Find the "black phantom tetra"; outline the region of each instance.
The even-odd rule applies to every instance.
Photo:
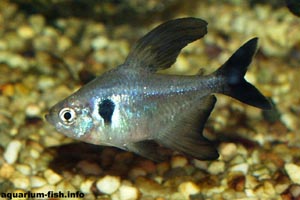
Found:
[[[195,18],[182,18],[169,21],[160,25],[141,38],[134,46],[123,64],[103,74],[81,88],[73,94],[55,105],[45,117],[60,132],[67,136],[93,144],[113,146],[136,153],[154,160],[161,160],[161,156],[153,146],[153,142],[169,148],[203,160],[217,159],[218,153],[214,146],[202,135],[202,131],[216,101],[214,93],[221,93],[232,97],[244,103],[263,109],[270,109],[270,105],[266,98],[252,85],[245,80],[244,76],[255,52],[257,47],[257,38],[251,39],[242,46],[216,71],[210,75],[202,76],[198,75],[192,76],[164,75],[155,73],[159,70],[169,68],[175,61],[182,48],[188,44],[204,36],[207,32],[207,23],[203,20]]]

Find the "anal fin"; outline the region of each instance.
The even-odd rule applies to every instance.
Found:
[[[217,159],[219,155],[216,149],[212,143],[202,135],[203,128],[210,114],[214,107],[216,100],[215,96],[212,95],[202,98],[196,108],[191,108],[189,112],[183,113],[179,121],[169,130],[159,136],[158,142],[164,146],[183,153],[193,157],[200,160],[212,160]]]
[[[128,144],[126,145],[126,149],[139,155],[157,162],[163,161],[167,159],[167,155],[162,154],[162,153],[160,150],[161,147],[155,141],[151,140],[146,140],[142,141]]]

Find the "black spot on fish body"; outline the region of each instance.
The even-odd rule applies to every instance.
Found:
[[[114,102],[109,99],[106,99],[102,101],[101,102],[99,105],[99,111],[98,109],[99,114],[104,120],[105,124],[110,124],[112,119],[113,111],[114,113],[115,106]]]

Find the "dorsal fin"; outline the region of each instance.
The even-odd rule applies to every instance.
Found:
[[[157,142],[171,149],[173,149],[201,160],[213,160],[218,158],[218,153],[216,149],[212,143],[202,135],[203,128],[210,114],[214,107],[216,99],[214,95],[204,97],[200,100],[199,104],[188,113],[182,113],[181,121],[165,133],[159,136]]]
[[[182,18],[168,21],[158,26],[154,29],[141,38],[134,46],[128,56],[125,62],[125,66],[130,68],[141,69],[151,72],[156,72],[157,70],[169,68],[175,61],[182,48],[188,44],[204,36],[207,32],[207,22],[201,19],[194,18],[188,17],[190,18]]]

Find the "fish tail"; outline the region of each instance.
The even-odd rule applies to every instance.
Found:
[[[258,38],[253,38],[240,47],[216,72],[214,73],[218,76],[222,76],[225,81],[224,87],[222,89],[221,93],[232,97],[244,103],[263,109],[271,109],[271,105],[264,95],[262,95],[258,89],[244,79],[244,76],[253,57],[256,52]]]

